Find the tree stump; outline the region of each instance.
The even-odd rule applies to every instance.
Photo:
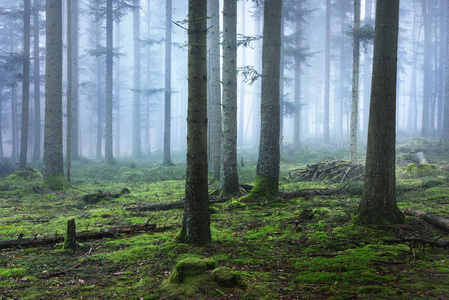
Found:
[[[64,241],[63,248],[64,251],[72,251],[76,250],[77,245],[76,240],[76,232],[75,219],[70,219],[69,221],[68,219],[67,230],[67,234]]]

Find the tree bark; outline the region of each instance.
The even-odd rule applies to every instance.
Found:
[[[220,193],[222,196],[239,193],[237,166],[237,73],[237,0],[225,0],[223,7],[223,67],[222,71],[223,89],[222,126],[221,156],[220,175]]]
[[[207,0],[189,0],[188,27],[188,102],[187,129],[187,157],[185,197],[184,215],[181,230],[177,238],[178,241],[186,243],[201,245],[211,243],[210,218],[208,207],[208,180],[207,145],[207,64],[206,60],[207,54]]]
[[[282,0],[266,0],[264,10],[263,48],[262,63],[262,88],[261,111],[261,127],[258,162],[256,172],[257,177],[253,188],[250,193],[242,199],[249,200],[261,198],[274,198],[279,196],[279,175],[280,153],[280,114],[275,112],[280,112],[280,63],[281,41],[281,24],[282,4]]]
[[[373,68],[368,139],[365,173],[365,184],[361,203],[358,208],[358,217],[368,223],[400,223],[404,221],[404,217],[397,207],[395,192],[395,152],[396,94],[398,34],[399,12],[399,0],[377,0],[375,36],[374,45]]]
[[[221,120],[221,97],[220,54],[220,11],[219,0],[212,0],[208,2],[209,29],[208,36],[209,60],[208,85],[209,105],[208,103],[209,118],[209,148],[209,168],[214,180],[219,180],[220,176],[221,148],[221,139],[222,135]]]
[[[40,83],[40,31],[39,20],[40,22],[39,14],[41,2],[40,0],[34,0],[33,25],[34,26],[33,31],[33,57],[34,63],[33,67],[34,93],[34,132],[33,155],[33,162],[39,161],[41,157],[41,118]]]
[[[406,209],[405,211],[404,209],[404,214],[421,218],[425,221],[435,226],[444,230],[449,230],[449,220],[443,218],[433,214],[420,211],[418,211],[411,209]]]
[[[73,85],[72,70],[73,65],[72,62],[72,38],[71,40],[72,32],[72,0],[67,0],[67,99],[67,109],[66,114],[67,112],[66,145],[66,180],[70,183],[71,156],[71,152],[72,148],[71,143],[72,133],[71,135],[72,125],[72,83]]]
[[[71,123],[71,132],[70,130],[71,138],[71,160],[78,160],[80,156],[80,150],[79,111],[79,72],[78,68],[79,54],[79,30],[78,26],[79,22],[79,7],[78,0],[71,0],[71,46],[71,58],[70,62],[72,66],[71,74],[72,78],[71,97],[71,114],[72,118]]]
[[[330,141],[329,130],[330,124],[329,120],[329,116],[330,82],[330,27],[331,9],[331,5],[330,0],[326,0],[326,19],[325,32],[326,30],[325,39],[325,91],[324,99],[323,134],[324,143],[329,145]]]
[[[63,139],[62,130],[62,5],[60,0],[46,0],[46,56],[45,87],[45,118],[44,141],[43,178],[42,187],[54,190],[63,189],[68,185],[64,177],[63,166],[63,154],[62,143]]]
[[[114,147],[115,157],[119,158],[120,154],[120,139],[121,117],[121,108],[120,110],[121,102],[120,96],[121,92],[121,72],[120,55],[115,60],[115,82],[114,86],[115,90],[115,95],[114,99],[115,107],[114,105],[115,111],[114,115],[115,117]],[[115,29],[115,44],[118,49],[122,45],[120,44],[121,36],[120,24],[120,20],[117,19]]]
[[[23,42],[23,53],[22,96],[22,111],[21,134],[20,152],[19,163],[19,168],[24,169],[26,166],[27,160],[28,138],[29,113],[30,81],[30,29],[31,7],[31,0],[24,0],[24,15],[23,19],[24,23]]]
[[[445,84],[446,82],[445,89],[445,93],[444,114],[443,123],[442,134],[442,138],[445,142],[449,141],[449,54],[449,34],[447,34],[446,37],[446,69]],[[448,16],[447,19],[446,30],[449,30],[449,5],[447,5]]]
[[[76,232],[75,219],[69,219],[67,223],[67,233],[65,239],[64,238],[63,250],[68,251],[72,251],[76,250],[77,245],[76,236]],[[69,4],[70,0],[68,0],[68,13],[70,13],[70,9],[69,11],[70,6]]]
[[[165,93],[164,116],[164,137],[163,164],[166,166],[173,166],[171,159],[171,71],[172,49],[172,0],[166,0],[166,18],[165,47]]]
[[[424,28],[424,58],[423,99],[422,119],[421,136],[423,137],[427,137],[431,135],[433,131],[433,124],[430,124],[430,86],[431,58],[430,54],[431,50],[431,35],[429,15],[429,3],[425,0],[421,0],[423,22]]]
[[[352,164],[357,164],[357,148],[358,126],[358,105],[359,83],[359,75],[360,53],[360,40],[358,36],[360,28],[360,24],[361,6],[360,0],[354,0],[354,21],[353,32],[354,30],[353,39],[353,59],[352,82],[352,95],[351,116],[350,139],[350,155]]]
[[[301,120],[301,83],[300,79],[301,71],[301,63],[300,58],[296,56],[295,59],[295,68],[294,75],[295,73],[294,88],[294,99],[295,109],[293,129],[293,144],[296,149],[300,147]],[[295,27],[296,35],[295,39],[296,47],[296,51],[301,51],[301,41],[302,21],[300,13],[302,9],[302,0],[298,0],[296,6],[296,14]]]

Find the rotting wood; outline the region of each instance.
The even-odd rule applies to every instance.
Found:
[[[449,231],[449,220],[443,218],[433,214],[415,210],[411,209],[405,209],[404,212],[405,215],[413,216],[421,218],[428,223],[437,227],[444,230]]]
[[[115,227],[104,229],[97,231],[88,231],[78,232],[76,236],[78,241],[83,241],[93,239],[112,238],[122,234],[129,234],[143,232],[164,232],[175,228],[179,228],[179,225],[174,225],[161,227],[157,227],[156,224],[136,224],[134,225]],[[37,235],[32,238],[27,238],[4,240],[0,241],[0,249],[4,249],[18,247],[29,247],[53,244],[64,242],[65,235],[53,235],[41,236]]]

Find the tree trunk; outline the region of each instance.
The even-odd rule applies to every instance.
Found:
[[[449,141],[449,54],[449,35],[446,35],[446,69],[445,84],[446,82],[445,89],[445,93],[444,114],[443,122],[442,135],[442,139],[447,142]],[[449,5],[447,5],[448,16],[447,19],[446,29],[449,30]]]
[[[54,190],[63,189],[68,185],[64,177],[63,166],[63,154],[62,147],[63,143],[62,126],[62,5],[60,0],[46,0],[46,60],[45,83],[45,118],[44,141],[43,178],[42,187]]]
[[[330,117],[329,112],[330,87],[330,27],[331,9],[331,5],[330,0],[326,0],[326,19],[325,32],[326,30],[325,39],[325,92],[324,99],[323,134],[324,143],[329,145],[330,141],[329,130],[330,125],[329,118]]]
[[[121,72],[120,55],[115,60],[115,85],[114,83],[115,93],[114,101],[115,105],[115,112],[114,117],[115,115],[114,150],[115,156],[118,158],[120,155],[120,137],[121,117],[120,113],[121,111],[120,107],[121,103],[120,95],[121,89]],[[120,43],[121,37],[120,22],[119,19],[116,23],[115,32],[115,36],[116,40],[115,43],[117,48],[121,47]]]
[[[376,10],[376,21],[374,47],[372,84],[370,110],[367,152],[365,171],[365,184],[361,203],[358,208],[358,217],[368,223],[400,223],[404,221],[404,217],[397,206],[395,192],[395,155],[396,91],[397,67],[398,32],[399,14],[399,0],[378,0]]]
[[[132,143],[132,155],[136,157],[140,157],[142,153],[141,148],[141,134],[140,101],[140,92],[139,94],[140,86],[140,40],[140,0],[133,0],[134,7],[133,12],[133,36],[134,40],[133,44],[134,62],[133,60],[134,68],[134,80],[133,103],[132,108],[133,108]]]
[[[424,67],[423,90],[423,102],[422,119],[421,136],[426,137],[430,136],[432,132],[433,124],[430,124],[430,90],[431,55],[430,56],[431,48],[431,35],[429,15],[429,4],[427,0],[421,0],[423,22],[424,28]]]
[[[372,58],[372,48],[370,45],[366,45],[367,48],[364,54],[364,62],[363,66],[364,70],[363,85],[363,130],[362,132],[364,140],[367,136],[368,127],[369,111],[370,96],[371,82]],[[365,24],[372,24],[372,0],[365,0]]]
[[[28,139],[29,111],[29,99],[30,95],[29,91],[30,87],[30,32],[31,4],[31,0],[24,0],[24,15],[23,19],[24,23],[23,42],[23,68],[22,79],[23,77],[22,86],[22,111],[21,134],[20,152],[19,163],[19,168],[24,169],[26,166],[27,161]]]
[[[145,144],[146,150],[148,155],[151,155],[150,128],[150,119],[151,115],[150,110],[151,98],[149,95],[146,100],[146,108],[145,113],[146,111],[145,126]],[[147,78],[146,87],[148,90],[151,86],[150,81],[151,83],[151,47],[147,46],[146,50],[147,64],[147,70],[146,68]],[[150,37],[151,29],[151,1],[147,1],[147,10],[146,14],[147,18],[147,36]]]
[[[77,246],[76,237],[76,232],[75,219],[69,219],[67,223],[67,232],[66,236],[64,240],[63,249],[65,251],[72,251],[76,250]],[[68,9],[68,13],[70,14],[70,10],[69,9],[71,5],[70,4],[70,0],[68,0],[67,4]]]
[[[220,11],[219,0],[208,1],[208,15],[210,18],[208,28],[210,28],[208,33],[209,63],[209,81],[208,79],[209,88],[208,92],[209,98],[209,118],[208,116],[209,124],[209,168],[214,180],[219,180],[220,176],[221,148],[221,139],[222,135],[221,120],[221,87],[220,64]]]
[[[164,125],[164,137],[163,164],[166,166],[172,166],[173,164],[171,160],[171,94],[171,77],[172,43],[172,0],[166,0],[166,15],[165,50],[165,90]]]
[[[261,103],[260,105],[261,97],[260,93],[261,89],[261,80],[256,80],[253,89],[253,95],[252,99],[253,103],[252,108],[252,143],[255,148],[260,140],[260,111]],[[255,55],[255,68],[258,72],[262,72],[262,52],[261,54],[262,46],[262,40],[254,41]],[[255,23],[255,36],[262,36],[261,28],[263,20],[261,20],[262,18],[257,17]],[[257,9],[257,5],[255,8]]]
[[[72,78],[71,97],[71,114],[72,118],[71,123],[71,160],[78,160],[80,155],[79,150],[80,146],[79,121],[79,72],[78,68],[79,54],[79,30],[78,26],[79,22],[79,7],[78,0],[71,0],[71,53],[72,59],[70,60],[72,67],[71,73]]]
[[[237,168],[237,153],[236,149],[237,143],[237,42],[237,0],[225,0],[223,7],[223,67],[222,72],[223,88],[222,129],[221,154],[220,183],[221,196],[237,193],[239,190]]]
[[[208,180],[207,145],[207,63],[205,59],[207,55],[207,0],[189,0],[188,27],[188,96],[187,135],[187,158],[184,214],[181,231],[176,239],[181,242],[201,245],[211,243],[210,218],[208,207]]]
[[[72,70],[73,65],[72,62],[72,38],[71,40],[72,32],[72,0],[67,0],[67,99],[67,112],[66,145],[66,180],[70,183],[70,177],[71,149],[71,142],[72,118],[72,83],[73,85]]]
[[[358,126],[358,104],[359,82],[359,71],[360,49],[360,40],[358,36],[360,28],[360,24],[361,6],[360,0],[354,0],[354,24],[353,28],[354,32],[353,39],[353,59],[352,82],[352,96],[351,115],[350,138],[350,155],[352,164],[357,164],[357,148]]]
[[[293,129],[293,144],[295,148],[300,148],[301,117],[301,84],[300,80],[301,70],[301,62],[299,57],[295,55],[295,67],[294,94],[294,99],[295,109]],[[302,20],[300,14],[302,7],[302,0],[298,0],[296,6],[296,14],[295,27],[296,35],[295,39],[296,47],[296,51],[299,52],[301,51],[301,34],[302,28],[301,24]]]
[[[96,97],[97,101],[97,111],[96,144],[96,159],[101,161],[102,157],[102,144],[103,132],[104,100],[103,90],[102,86],[103,80],[102,81],[103,76],[102,72],[104,68],[102,63],[102,59],[96,58],[96,73],[97,93]],[[96,47],[101,47],[101,24],[95,21],[95,33]]]
[[[275,198],[279,196],[279,190],[280,138],[280,117],[279,113],[274,113],[280,111],[280,63],[281,41],[281,24],[282,4],[282,0],[266,0],[264,10],[263,48],[262,63],[262,88],[261,111],[261,129],[260,136],[259,155],[256,173],[257,177],[253,188],[249,194],[243,198],[249,200],[263,198]]]
[[[0,159],[2,159],[4,158],[3,143],[3,133],[1,129],[0,132]],[[0,85],[0,124],[2,124],[2,101],[3,101],[1,92],[3,88],[3,85]]]
[[[33,156],[33,162],[39,161],[41,154],[41,114],[40,91],[40,38],[39,13],[41,4],[40,0],[34,0],[33,23],[33,33],[34,37],[33,50],[33,58],[34,64],[33,69],[34,91],[34,133]]]
[[[238,115],[239,113],[238,128],[237,144],[240,148],[244,146],[245,119],[245,85],[243,81],[240,86],[240,99],[238,103]],[[246,13],[246,1],[242,1],[241,14],[242,19],[241,20],[241,33],[244,37],[246,34],[246,17],[245,19]],[[241,56],[242,54],[241,61],[242,67],[246,67],[246,47],[242,46],[241,49]]]
[[[113,162],[113,96],[113,7],[112,0],[107,0],[106,17],[106,108],[105,131],[105,160],[109,163]]]

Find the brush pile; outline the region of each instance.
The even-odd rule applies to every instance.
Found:
[[[289,171],[288,181],[293,182],[316,181],[327,181],[331,183],[338,183],[350,180],[361,180],[364,172],[364,166],[360,164],[352,164],[351,162],[343,160],[335,160],[333,161],[328,161],[306,166],[306,167],[296,169]]]

